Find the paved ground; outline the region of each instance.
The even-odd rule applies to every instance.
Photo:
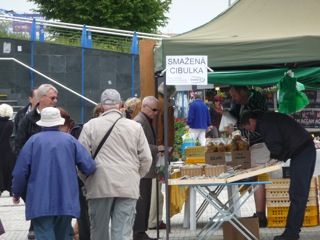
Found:
[[[0,236],[0,240],[25,240],[26,238],[29,222],[25,221],[25,213],[24,215],[25,206],[23,202],[18,205],[13,205],[12,200],[9,196],[8,192],[4,192],[0,199],[0,216],[6,231],[6,233]],[[171,218],[171,228],[170,239],[179,239],[192,240],[197,239],[197,235],[208,220],[216,211],[211,207],[209,205],[205,212],[198,221],[196,231],[191,231],[182,227],[184,209],[181,213]],[[304,227],[300,235],[302,240],[320,240],[320,227],[319,225],[315,227]],[[273,236],[281,234],[284,229],[282,228],[260,228],[260,240],[272,240]],[[241,216],[251,216],[254,212],[254,205],[253,198],[250,198],[242,208],[241,211]],[[318,152],[317,166],[316,167],[315,176],[320,175],[320,152]],[[223,239],[222,230],[220,230],[210,239],[221,240]],[[149,230],[148,233],[150,237],[156,237],[157,233],[155,230]],[[166,237],[166,231],[161,229],[160,236],[164,240]],[[197,205],[199,206],[203,199],[199,194],[197,197]]]

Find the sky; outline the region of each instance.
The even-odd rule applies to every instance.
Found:
[[[218,15],[222,12],[227,9],[229,4],[234,2],[236,0],[173,0],[168,14],[166,15],[170,18],[167,26],[159,29],[163,34],[176,34],[185,32],[189,31],[206,23]],[[25,0],[0,0],[0,9],[13,10],[18,13],[32,13],[31,9],[36,7],[36,5]]]

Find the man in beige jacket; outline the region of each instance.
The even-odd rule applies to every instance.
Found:
[[[150,168],[152,161],[152,157],[146,136],[140,124],[132,120],[122,117],[122,113],[119,110],[122,105],[120,95],[115,89],[106,89],[101,96],[101,102],[104,112],[98,117],[90,120],[88,123],[84,124],[79,140],[90,153],[94,154],[100,142],[115,121],[118,120],[115,125],[109,136],[101,148],[95,159],[97,169],[96,172],[85,180],[86,196],[88,203],[91,226],[91,239],[95,239],[130,240],[135,214],[136,203],[139,196],[139,186],[140,178],[146,175]],[[111,232],[109,229],[109,223],[111,219]]]

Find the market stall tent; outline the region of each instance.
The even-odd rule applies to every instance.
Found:
[[[302,65],[304,63],[316,64],[314,62],[320,62],[320,29],[319,25],[320,21],[320,0],[238,0],[227,10],[206,24],[186,33],[167,39],[163,39],[162,43],[164,56],[169,55],[208,55],[208,66],[214,68],[224,67],[232,68],[269,65],[284,65],[289,63]]]
[[[173,56],[180,55],[208,55],[208,66],[216,71],[225,70],[276,69],[274,68],[293,69],[303,67],[316,67],[320,66],[320,29],[319,25],[320,21],[320,0],[238,0],[229,8],[224,12],[204,25],[183,34],[162,40],[162,46],[155,50],[156,71],[161,69],[165,69],[165,57],[169,55]]]
[[[247,85],[245,86],[255,85],[264,86],[277,85],[289,68],[275,68],[273,69],[252,70],[226,71],[217,71],[208,73],[208,82],[212,84],[225,85],[227,84],[235,86],[238,85]],[[293,68],[294,76],[298,82],[302,83],[306,88],[310,90],[312,89],[316,90],[320,88],[320,67],[302,68]]]
[[[165,62],[167,56],[192,55],[208,55],[208,66],[215,71],[208,74],[209,83],[217,83],[229,85],[273,85],[282,79],[285,73],[290,69],[295,73],[295,77],[307,87],[320,88],[320,39],[320,0],[239,0],[226,11],[206,24],[186,33],[162,40],[161,45],[155,47],[154,51],[155,65],[155,72],[161,72],[166,69]],[[171,221],[167,209],[167,222]],[[167,208],[170,204],[167,197]],[[167,240],[170,237],[167,230]],[[168,135],[165,131],[165,140]],[[165,192],[168,193],[168,187]]]

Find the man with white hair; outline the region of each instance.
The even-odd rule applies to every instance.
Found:
[[[16,156],[18,156],[22,148],[29,138],[33,135],[41,131],[42,127],[37,125],[36,122],[40,120],[40,114],[42,110],[46,107],[55,107],[58,99],[57,94],[58,96],[58,91],[53,85],[49,84],[43,84],[39,86],[39,87],[36,93],[36,98],[38,103],[32,111],[27,114],[20,120],[17,132],[15,138],[15,148],[14,152]],[[31,221],[28,235],[28,239],[36,239],[34,234],[32,221]],[[26,201],[26,193],[22,193],[22,199]]]
[[[52,107],[46,107],[41,112],[41,119],[35,123],[44,129],[40,132],[30,137],[21,150],[12,174],[13,178],[12,185],[13,203],[18,204],[22,193],[27,187],[26,208],[26,220],[33,220],[33,225],[36,239],[69,239],[71,220],[80,216],[79,190],[77,176],[77,169],[87,176],[93,173],[96,169],[93,159],[83,146],[71,135],[60,131],[59,127],[64,124],[65,119],[61,117],[59,109]]]
[[[164,124],[168,125],[167,126],[168,132],[168,147],[173,149],[174,143],[174,137],[175,133],[174,124],[174,110],[173,106],[169,102],[170,98],[175,94],[176,90],[175,85],[170,85],[166,86],[167,88],[167,99],[164,98],[164,81],[158,87],[158,93],[159,109],[157,117],[153,123],[157,132],[157,145],[159,146],[164,145]],[[163,216],[164,196],[162,192],[162,183],[155,178],[152,181],[152,185],[151,200],[149,220],[148,225],[149,229],[153,230],[157,229],[166,229],[166,225],[163,220]],[[165,101],[168,101],[167,108],[167,122],[164,121],[164,113],[165,109],[164,107]],[[159,208],[157,212],[157,201],[159,201],[158,207]],[[157,194],[157,189],[159,190]],[[156,198],[158,194],[158,199]],[[169,154],[171,155],[172,151]],[[158,189],[157,187],[158,183]]]
[[[142,127],[147,138],[152,155],[153,159],[152,165],[149,171],[140,181],[140,197],[137,203],[136,210],[136,216],[133,229],[133,240],[150,240],[155,239],[149,237],[146,232],[148,229],[148,223],[150,207],[151,199],[152,181],[156,176],[155,171],[155,167],[157,158],[157,154],[164,151],[164,145],[157,145],[157,139],[155,131],[152,125],[153,121],[156,117],[159,110],[159,104],[157,99],[153,96],[148,96],[143,99],[142,104],[141,110],[138,115],[133,120],[140,123]]]
[[[140,194],[139,189],[140,178],[144,177],[149,170],[152,162],[152,157],[146,136],[140,124],[132,120],[123,117],[122,113],[119,111],[122,106],[120,95],[115,89],[106,89],[101,96],[101,105],[104,111],[99,117],[92,119],[84,125],[80,135],[79,140],[90,153],[94,153],[97,168],[96,172],[85,180],[86,196],[88,203],[91,226],[91,239],[118,240],[130,240],[132,236],[132,229],[135,216],[135,207]],[[101,146],[100,143],[110,129],[109,135]],[[109,225],[111,219],[111,230],[109,230]],[[98,148],[99,144],[102,148]]]
[[[37,133],[42,130],[42,127],[37,125],[36,122],[40,120],[40,114],[42,110],[46,107],[55,107],[58,100],[58,91],[53,85],[49,84],[41,84],[36,92],[36,96],[38,103],[34,109],[23,118],[20,121],[16,135],[15,144],[16,147],[15,152],[17,156],[25,143],[33,134]]]

